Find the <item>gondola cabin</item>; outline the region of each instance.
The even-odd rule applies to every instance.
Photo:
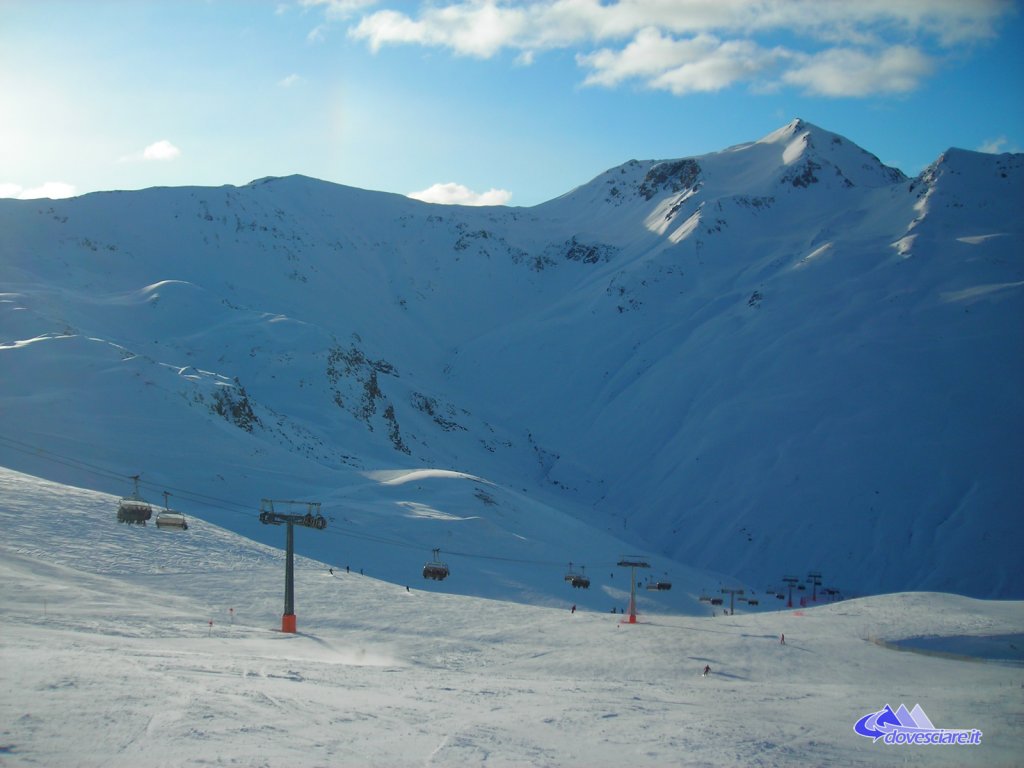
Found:
[[[585,589],[589,588],[590,584],[590,579],[581,574],[576,576],[571,580],[571,584],[573,588],[581,588]]]
[[[568,570],[563,579],[570,583],[573,588],[580,588],[587,589],[590,585],[590,579],[584,575],[585,567],[581,566],[579,572],[574,571],[572,562],[570,562]]]
[[[188,529],[187,522],[184,513],[169,510],[165,510],[158,514],[155,522],[157,527],[161,529],[184,530]]]
[[[136,524],[145,525],[148,520],[152,518],[152,509],[151,505],[141,499],[137,499],[126,497],[119,502],[117,517],[119,523]]]
[[[438,581],[442,581],[449,576],[449,569],[446,563],[440,561],[439,556],[440,548],[433,550],[434,559],[423,566],[423,578],[430,579]]]
[[[439,581],[444,580],[449,574],[449,570],[447,564],[440,562],[429,562],[424,565],[423,572],[424,578]]]
[[[714,597],[710,599],[710,604],[714,606],[719,606],[723,604],[723,598]]]
[[[139,495],[138,489],[139,475],[132,477],[134,484],[134,490],[132,494],[119,500],[117,515],[117,520],[121,523],[143,525],[152,517],[152,506]]]
[[[159,529],[180,530],[188,530],[187,522],[184,514],[170,509],[168,503],[169,492],[164,491],[165,503],[165,509],[158,514],[156,520],[156,525]]]
[[[671,589],[671,583],[667,581],[652,581],[647,584],[647,589],[654,591],[667,591]]]

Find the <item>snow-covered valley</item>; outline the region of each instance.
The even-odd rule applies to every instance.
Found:
[[[117,498],[0,469],[0,687],[0,766],[462,766],[737,766],[1016,765],[1024,746],[1020,714],[1024,701],[1024,606],[1019,602],[984,601],[932,592],[860,598],[807,609],[696,617],[645,610],[633,626],[606,612],[542,607],[405,588],[302,557],[296,561],[297,635],[279,632],[284,554],[196,518],[181,533],[116,523]],[[853,730],[864,715],[901,704],[921,707],[937,728],[980,730],[978,745],[898,746],[866,738]],[[929,655],[895,650],[902,644],[928,645]]]

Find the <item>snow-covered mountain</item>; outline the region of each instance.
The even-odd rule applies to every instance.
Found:
[[[529,209],[444,207],[300,177],[262,179],[242,187],[157,189],[93,194],[61,201],[0,201],[0,464],[56,480],[123,494],[136,473],[155,502],[164,488],[191,513],[280,547],[281,531],[256,522],[259,498],[321,500],[332,525],[297,537],[299,551],[404,584],[437,546],[453,564],[453,576],[438,589],[549,602],[568,599],[606,609],[628,575],[614,565],[625,552],[642,552],[685,588],[657,596],[675,610],[693,610],[693,594],[727,579],[760,588],[815,570],[849,593],[929,588],[983,597],[1024,597],[1017,552],[1024,530],[1024,247],[1024,157],[950,150],[913,180],[842,137],[798,120],[757,141],[696,158],[626,163],[557,199]],[[597,583],[585,595],[562,582],[568,561],[588,565]]]

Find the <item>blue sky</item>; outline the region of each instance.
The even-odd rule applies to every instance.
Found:
[[[797,116],[842,135],[913,176],[950,146],[986,151],[1023,151],[1024,141],[1024,7],[1005,0],[528,0],[435,0],[431,3],[360,0],[94,0],[0,0],[0,197],[40,197],[155,186],[242,184],[263,176],[299,173],[348,185],[452,202],[533,205],[562,194],[628,159],[666,159],[698,155],[759,138]]]

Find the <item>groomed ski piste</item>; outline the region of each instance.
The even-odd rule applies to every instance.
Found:
[[[632,626],[616,615],[420,591],[300,557],[296,559],[295,592],[298,633],[280,632],[285,553],[192,517],[187,532],[118,524],[114,516],[118,498],[0,469],[0,686],[0,766],[756,766],[1019,765],[1024,749],[1024,604],[933,593],[903,593],[856,599],[811,608],[710,617],[642,613]],[[897,746],[857,734],[855,723],[887,706],[925,713],[935,728],[980,730],[977,745]]]

